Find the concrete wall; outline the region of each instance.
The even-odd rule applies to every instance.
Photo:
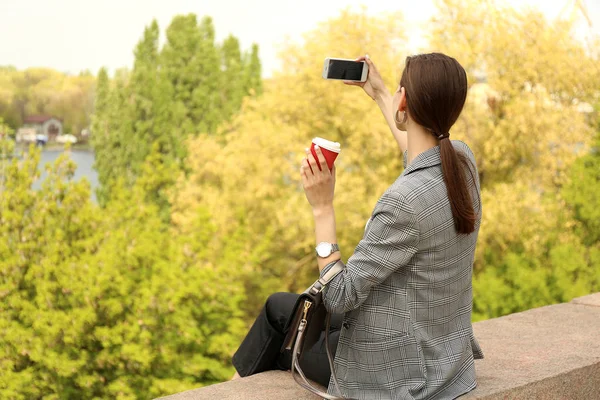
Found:
[[[485,354],[485,359],[476,361],[478,387],[473,391],[459,398],[466,400],[480,399],[491,400],[525,399],[530,400],[562,400],[567,399],[600,400],[600,293],[575,299],[571,302],[538,308],[473,324],[475,334]],[[189,391],[161,398],[165,400],[185,400],[208,399],[233,400],[273,400],[277,399],[318,400],[319,397],[311,395],[295,383],[287,371],[271,371],[252,376]]]

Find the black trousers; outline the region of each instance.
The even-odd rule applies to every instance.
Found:
[[[233,357],[233,364],[239,375],[243,377],[269,370],[289,370],[291,366],[291,351],[280,352],[286,333],[284,329],[299,295],[297,294],[280,292],[270,295],[263,308]],[[304,353],[300,365],[306,377],[327,387],[329,382],[330,374],[330,369],[327,357],[324,332],[314,346],[309,351]],[[344,314],[333,314],[331,318],[331,327],[329,338],[332,355],[335,355]]]

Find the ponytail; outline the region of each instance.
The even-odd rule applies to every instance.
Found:
[[[467,234],[471,233],[475,230],[476,216],[470,194],[468,190],[467,182],[463,166],[468,166],[468,159],[464,154],[457,152],[448,137],[444,137],[439,142],[441,160],[443,177],[445,183],[454,221],[455,230],[460,234]]]
[[[467,184],[465,166],[469,170],[474,181],[473,172],[469,166],[469,160],[465,154],[456,151],[449,138],[449,130],[458,118],[465,103],[467,92],[467,76],[463,67],[453,58],[440,53],[431,53],[407,57],[404,70],[400,82],[400,86],[405,88],[406,102],[409,116],[418,124],[431,132],[439,141],[443,178],[446,186],[456,231],[462,234],[468,234],[474,231],[477,218]]]

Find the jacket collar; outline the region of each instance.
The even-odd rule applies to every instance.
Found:
[[[407,175],[417,170],[441,164],[440,147],[436,146],[423,152],[413,159],[411,163],[407,166],[405,168],[402,175]]]

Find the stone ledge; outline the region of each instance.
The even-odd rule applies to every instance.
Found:
[[[592,294],[574,299],[573,298],[572,303],[586,305],[591,306],[595,306],[600,307],[600,293],[595,293],[597,294]]]
[[[300,387],[293,379],[289,371],[269,371],[247,377],[187,391],[166,397],[161,397],[160,400],[198,400],[202,399],[219,400],[283,400],[287,399],[294,400],[320,400],[321,398],[316,396]]]
[[[575,299],[570,303],[551,305],[473,324],[475,334],[487,358],[476,361],[476,370],[478,387],[472,392],[460,398],[465,399],[600,399],[600,342],[598,332],[600,332],[600,308],[589,304],[600,300],[600,293]]]
[[[485,354],[485,359],[476,361],[478,388],[460,398],[465,400],[536,399],[552,400],[575,399],[600,399],[600,292],[575,299],[571,302],[538,308],[473,324],[475,334]],[[288,371],[270,371],[252,376],[180,393],[161,398],[165,400],[194,400],[201,399],[246,400],[269,400],[273,399],[316,400],[320,399],[301,388],[294,382]]]

